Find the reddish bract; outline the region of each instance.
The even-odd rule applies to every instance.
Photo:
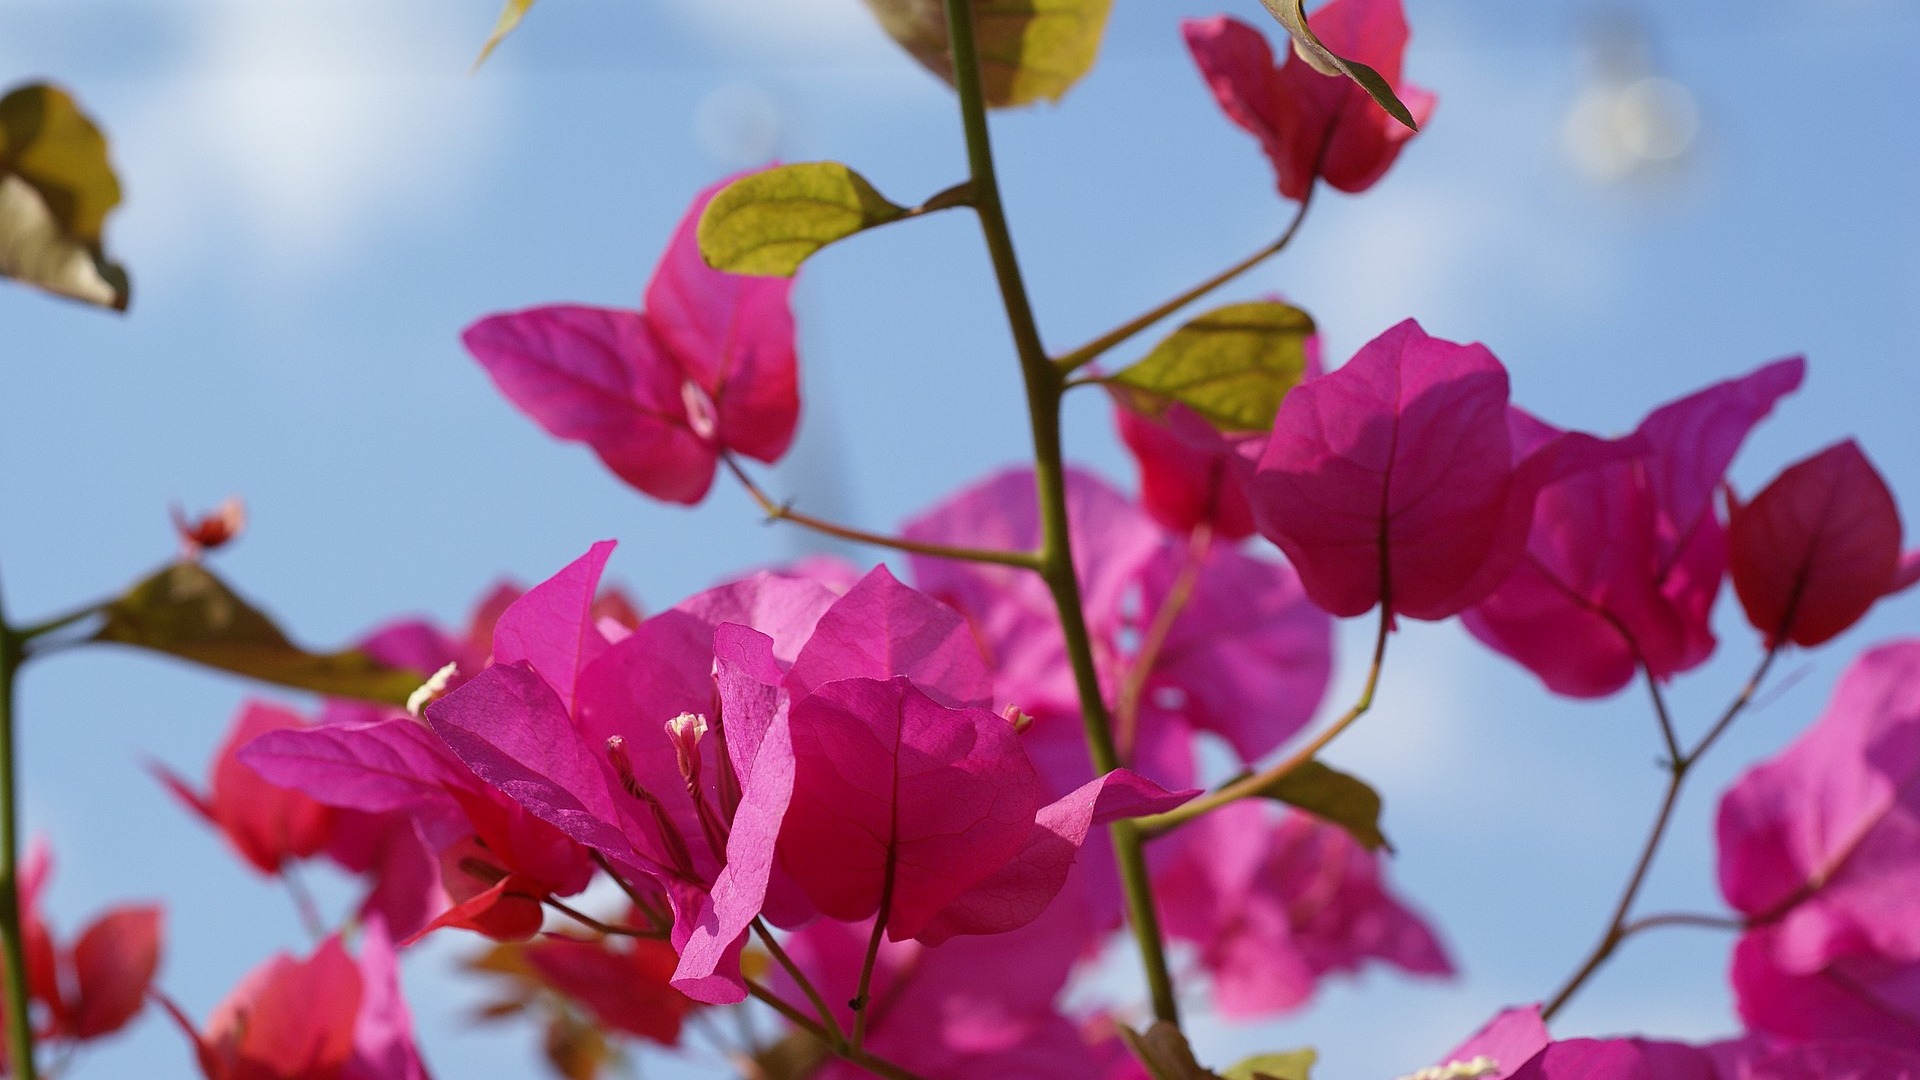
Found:
[[[1304,200],[1317,178],[1349,193],[1363,192],[1383,176],[1414,132],[1386,113],[1350,78],[1320,73],[1289,47],[1285,61],[1276,67],[1270,46],[1261,32],[1233,18],[1223,16],[1184,22],[1183,29],[1189,47],[1218,103],[1234,122],[1258,138],[1276,173],[1280,194],[1289,199]],[[1400,0],[1333,0],[1309,17],[1310,26],[1332,52],[1373,67],[1408,108],[1417,123],[1424,125],[1437,102],[1433,94],[1400,80],[1408,30]]]
[[[248,862],[265,874],[277,875],[286,861],[310,858],[327,846],[333,824],[332,810],[306,795],[274,784],[239,759],[237,751],[260,736],[273,731],[306,729],[306,719],[287,709],[254,701],[244,706],[212,761],[210,790],[204,795],[195,792],[188,783],[162,766],[154,766],[155,773],[179,799],[211,823]]]
[[[556,438],[587,443],[610,469],[641,492],[669,502],[696,504],[707,494],[720,453],[735,452],[767,462],[779,459],[791,441],[799,411],[793,324],[787,301],[791,280],[727,274],[707,267],[698,249],[697,224],[706,204],[730,179],[706,189],[693,201],[646,291],[645,312],[563,304],[486,317],[466,330],[462,340],[505,395]]]
[[[1805,647],[1817,646],[1847,629],[1883,596],[1913,583],[1902,564],[1900,519],[1890,490],[1856,443],[1849,439],[1788,468],[1748,503],[1734,505],[1729,526],[1730,566],[1735,589],[1753,626],[1764,634],[1769,647],[1790,642]]]
[[[41,1041],[85,1042],[121,1030],[139,1013],[158,966],[161,943],[162,911],[157,905],[117,906],[93,920],[70,947],[57,941],[42,911],[42,895],[52,871],[51,853],[44,843],[34,843],[27,852],[19,874],[20,921],[30,997],[47,1009],[34,1034]]]

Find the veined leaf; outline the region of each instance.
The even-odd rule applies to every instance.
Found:
[[[868,228],[894,221],[910,211],[886,199],[861,174],[838,162],[814,162],[781,166],[744,176],[716,194],[703,213],[698,226],[698,240],[703,258],[712,268],[733,273],[786,277],[794,274],[802,262],[824,246]]]
[[[104,219],[122,198],[119,184],[109,162],[105,137],[65,91],[40,83],[17,88],[0,99],[0,274],[62,296],[123,311],[129,302],[129,281],[123,268],[105,259],[103,243]]]
[[[1264,5],[1284,27],[1293,39],[1295,50],[1307,63],[1323,74],[1348,77],[1363,89],[1387,112],[1408,128],[1417,131],[1418,125],[1411,113],[1382,76],[1368,65],[1341,57],[1330,51],[1311,29],[1305,10],[1305,0],[1261,0]]]
[[[1341,827],[1369,850],[1393,850],[1378,825],[1383,804],[1378,793],[1362,780],[1334,769],[1317,760],[1310,760],[1261,790],[1260,794],[1303,810]]]
[[[535,0],[507,0],[490,35],[481,50],[473,65],[476,70],[483,64],[502,41],[516,29],[526,14],[532,7]]]
[[[192,662],[284,686],[332,695],[402,705],[423,680],[420,673],[387,667],[356,650],[325,654],[309,653],[296,645],[268,618],[200,564],[185,562],[171,565],[139,583],[104,609],[105,622],[93,637],[98,641],[119,643],[169,654]]]
[[[1113,0],[973,0],[975,25],[985,99],[991,107],[1017,107],[1041,100],[1056,100],[1090,70],[1098,54]],[[930,71],[951,83],[952,77],[943,0],[865,0],[885,31]]]
[[[1317,1052],[1310,1047],[1283,1053],[1272,1053],[1252,1056],[1227,1069],[1221,1074],[1225,1080],[1309,1080],[1312,1067],[1317,1063]]]
[[[1305,341],[1316,329],[1310,316],[1296,308],[1269,300],[1231,305],[1203,315],[1182,326],[1138,362],[1109,377],[1108,381],[1158,400],[1186,405],[1215,425],[1228,431],[1257,431],[1271,427],[1282,397],[1302,379],[1306,365]]]

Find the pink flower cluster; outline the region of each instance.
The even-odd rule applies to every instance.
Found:
[[[1451,619],[1565,696],[1604,697],[1642,673],[1657,685],[1706,663],[1717,647],[1710,617],[1728,579],[1765,652],[1826,643],[1920,575],[1886,484],[1852,441],[1819,452],[1743,500],[1726,477],[1745,437],[1805,378],[1801,359],[1781,360],[1662,405],[1619,438],[1565,431],[1511,403],[1507,369],[1486,346],[1441,340],[1407,319],[1328,372],[1315,361],[1264,432],[1216,432],[1187,410],[1115,416],[1143,478],[1137,500],[1086,470],[1064,478],[1085,631],[1120,767],[1096,769],[1057,596],[1030,566],[942,558],[940,550],[1037,551],[1044,531],[1033,469],[992,475],[904,524],[905,576],[822,561],[734,578],[646,617],[601,581],[615,544],[603,541],[530,590],[496,589],[461,635],[409,621],[375,631],[364,651],[423,680],[411,712],[331,700],[313,718],[264,702],[241,710],[203,791],[167,773],[165,782],[263,875],[320,857],[365,881],[356,958],[337,933],[304,960],[272,959],[197,1027],[170,1003],[210,1080],[425,1078],[397,978],[397,950],[443,928],[529,945],[497,955],[499,968],[607,1031],[673,1045],[687,1016],[749,998],[817,1004],[819,1024],[862,1033],[864,1051],[927,1080],[1139,1075],[1139,1064],[1114,1052],[1114,1017],[1062,993],[1120,931],[1125,908],[1105,824],[1169,813],[1295,743],[1320,709],[1332,668],[1332,620],[1378,612],[1383,638],[1399,619]],[[1826,716],[1725,795],[1719,821],[1721,887],[1741,929],[1731,973],[1747,1033],[1717,1045],[1551,1039],[1536,1009],[1505,1013],[1427,1076],[1755,1080],[1920,1077],[1920,640],[1869,651],[1845,676]],[[634,489],[672,503],[700,502],[722,462],[778,460],[793,439],[800,402],[787,281],[722,274],[701,262],[695,226],[715,187],[696,198],[636,311],[561,305],[482,319],[464,341],[505,395],[554,436],[584,443]],[[1301,1008],[1323,982],[1377,963],[1436,978],[1454,969],[1438,934],[1391,886],[1384,859],[1329,819],[1248,797],[1173,828],[1148,848],[1154,908],[1226,1018],[1269,1018]],[[1186,39],[1221,107],[1263,143],[1285,197],[1304,201],[1318,182],[1357,192],[1380,180],[1411,136],[1352,83],[1274,53],[1253,28],[1222,17],[1187,24]],[[40,925],[28,874],[29,958],[49,1037],[87,1039],[126,1023],[147,989],[157,957],[157,916],[140,908],[110,915],[62,954]],[[1331,50],[1369,63],[1423,120],[1435,99],[1400,80],[1407,29],[1396,0],[1332,0],[1311,23]],[[814,1075],[858,1076],[852,1059],[813,1062]],[[611,890],[624,899],[605,919],[580,909]]]

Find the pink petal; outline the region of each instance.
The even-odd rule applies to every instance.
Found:
[[[729,274],[707,267],[696,240],[699,218],[709,200],[735,178],[729,177],[700,192],[685,214],[645,293],[646,321],[692,383],[708,396],[717,410],[719,442],[760,461],[777,461],[791,442],[799,411],[794,325],[787,301],[792,279]]]
[[[1468,1062],[1483,1056],[1493,1062],[1499,1070],[1483,1080],[1504,1080],[1547,1047],[1552,1039],[1541,1016],[1541,1006],[1505,1009],[1478,1032],[1440,1060],[1439,1066]]]
[[[705,591],[683,601],[672,609],[689,615],[710,628],[729,623],[749,627],[772,638],[775,658],[783,665],[792,665],[823,614],[835,603],[838,594],[812,579],[763,572]]]
[[[1254,558],[1226,545],[1209,550],[1191,596],[1166,637],[1143,694],[1146,711],[1174,713],[1193,727],[1215,733],[1227,740],[1244,763],[1254,763],[1299,730],[1313,717],[1327,688],[1332,668],[1332,620],[1308,599],[1295,572],[1286,565]],[[1142,620],[1151,621],[1162,608],[1186,555],[1171,545],[1149,568],[1143,579]]]
[[[72,954],[77,997],[71,1023],[74,1038],[86,1040],[113,1032],[125,1026],[140,1010],[159,963],[162,912],[157,906],[118,908],[100,917],[81,935]]]
[[[853,677],[880,679],[905,675],[921,690],[949,705],[987,706],[992,702],[992,680],[971,629],[955,609],[895,580],[885,566],[877,566],[822,615],[789,674],[789,686],[795,697],[804,697],[822,684]]]
[[[467,348],[486,369],[501,392],[557,439],[586,443],[614,473],[642,492],[668,502],[699,503],[710,486],[717,459],[713,444],[690,428],[680,375],[649,323],[636,312],[572,305],[560,305],[486,317],[462,334]]]
[[[743,1001],[747,992],[738,970],[740,942],[754,918],[760,915],[765,902],[780,832],[793,792],[796,768],[785,698],[778,692],[779,678],[768,637],[739,627],[725,626],[716,640],[716,675],[722,715],[727,717],[728,752],[748,767],[737,769],[742,791],[726,840],[726,860],[684,943],[671,985],[696,1000],[715,1004]]]
[[[403,812],[417,817],[431,842],[444,845],[467,833],[465,818],[448,791],[474,785],[473,776],[432,732],[406,718],[372,722],[279,729],[260,735],[241,748],[237,758],[269,782],[327,801],[328,805],[371,813]]]
[[[1509,1074],[1513,1080],[1721,1080],[1710,1055],[1689,1046],[1632,1039],[1604,1040],[1574,1039],[1551,1044],[1523,1066]]]
[[[1171,810],[1201,793],[1198,789],[1172,793],[1128,770],[1118,768],[1039,810],[1025,844],[1012,860],[948,904],[917,937],[928,945],[938,945],[957,935],[1001,934],[1025,926],[1046,910],[1060,892],[1092,825]]]
[[[644,869],[653,863],[636,852],[629,839],[630,829],[611,793],[620,789],[602,755],[594,753],[578,735],[553,690],[529,666],[496,665],[427,709],[427,718],[446,743],[475,774],[536,817],[578,842],[629,866]]]
[[[1508,386],[1505,370],[1482,345],[1462,346],[1431,337],[1409,319],[1369,343],[1346,365],[1287,394],[1252,483],[1253,504],[1263,532],[1286,552],[1314,601],[1335,616],[1360,615],[1385,600],[1394,613],[1422,619],[1442,619],[1485,597],[1510,573],[1523,550],[1539,487],[1601,459],[1594,441],[1572,436],[1548,444],[1516,465],[1506,419]]]
[[[1242,540],[1256,530],[1238,470],[1216,450],[1191,445],[1163,423],[1117,403],[1114,409],[1116,427],[1139,467],[1142,504],[1164,528],[1186,535],[1202,524],[1209,525],[1220,539],[1231,541]]]
[[[1790,641],[1806,648],[1821,644],[1853,625],[1891,587],[1900,569],[1901,525],[1891,492],[1855,442],[1848,440],[1788,468],[1748,504],[1735,508],[1729,528],[1730,566],[1735,588],[1752,624],[1773,644]]]
[[[595,543],[587,553],[554,576],[520,596],[500,616],[493,633],[493,661],[502,665],[524,661],[546,680],[571,714],[579,672],[606,650],[608,642],[598,630],[592,615],[604,566],[616,545],[612,540]]]
[[[983,709],[946,709],[901,678],[885,682],[857,678],[827,684],[793,707],[792,728],[796,769],[792,799],[781,834],[779,856],[783,868],[824,914],[847,922],[881,914],[894,941],[916,936],[943,907],[1015,856],[1025,844],[1041,804],[1041,786],[1008,721]]]
[[[415,1042],[411,1016],[400,986],[397,958],[391,936],[385,923],[377,917],[368,919],[358,962],[363,989],[353,1030],[353,1050],[340,1074],[340,1080],[430,1080]]]

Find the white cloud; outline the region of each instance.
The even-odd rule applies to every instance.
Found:
[[[470,21],[441,4],[324,3],[314,0],[189,3],[169,10],[183,42],[141,108],[118,119],[115,134],[130,178],[129,228],[136,240],[164,258],[176,244],[206,242],[208,221],[237,225],[270,266],[296,270],[327,264],[396,217],[433,206],[464,173],[486,141],[497,82],[466,77],[475,44],[467,36]]]

